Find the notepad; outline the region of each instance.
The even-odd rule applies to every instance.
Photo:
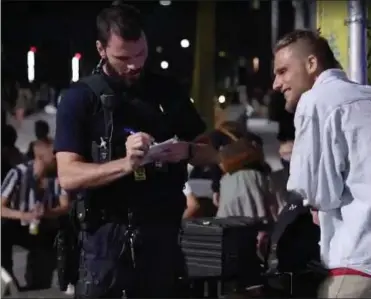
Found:
[[[178,139],[174,138],[172,138],[160,143],[157,143],[151,146],[147,154],[143,160],[141,164],[142,165],[148,164],[149,163],[153,163],[157,161],[160,161],[159,157],[165,153],[171,151],[173,145],[178,142]]]

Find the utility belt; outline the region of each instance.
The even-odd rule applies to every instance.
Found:
[[[133,270],[136,266],[136,253],[139,247],[142,243],[142,238],[135,219],[133,211],[129,208],[125,209],[121,209],[117,212],[112,209],[102,208],[90,208],[87,204],[89,200],[81,200],[77,202],[76,210],[77,214],[77,220],[80,226],[80,232],[82,231],[93,232],[106,223],[111,223],[122,224],[126,226],[125,236],[120,255],[120,258],[125,256],[129,258],[133,268]],[[126,210],[126,213],[123,211]]]
[[[130,225],[134,225],[138,224],[134,220],[133,211],[128,208],[111,208],[100,206],[95,206],[89,202],[89,199],[82,199],[76,202],[76,220],[79,226],[80,230],[89,231],[93,231],[97,229],[101,226],[107,223],[114,223],[126,225]]]

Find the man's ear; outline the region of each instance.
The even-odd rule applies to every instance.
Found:
[[[106,59],[106,53],[105,49],[102,44],[98,39],[96,42],[96,46],[98,53],[102,59]]]
[[[318,61],[317,57],[313,55],[309,55],[307,59],[306,67],[309,74],[316,74],[318,70],[319,64],[318,66]]]

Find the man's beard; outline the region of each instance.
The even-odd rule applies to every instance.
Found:
[[[105,65],[106,65],[107,72],[109,75],[112,81],[116,84],[125,84],[126,86],[130,86],[134,84],[139,80],[142,69],[140,69],[131,74],[129,72],[128,75],[123,76],[118,74],[117,72],[108,60],[107,60]],[[137,76],[132,76],[135,75]]]
[[[285,105],[285,110],[290,113],[295,113],[296,108],[298,103],[296,101],[296,104],[295,104],[291,102],[287,102],[286,100]]]

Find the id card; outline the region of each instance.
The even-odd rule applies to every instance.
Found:
[[[135,181],[142,181],[146,180],[146,172],[144,167],[140,167],[134,171],[134,177]]]

